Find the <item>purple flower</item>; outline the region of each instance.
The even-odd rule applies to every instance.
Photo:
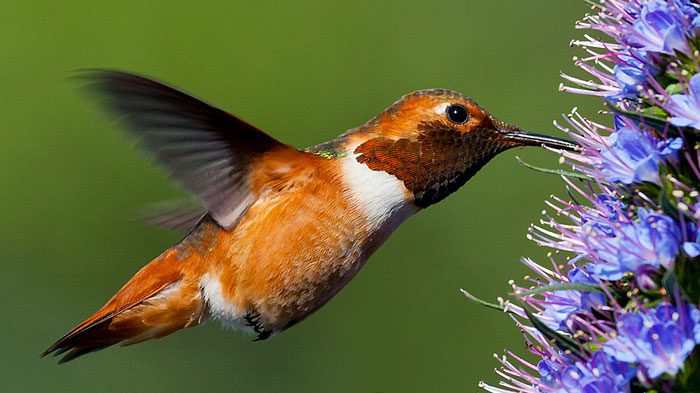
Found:
[[[687,225],[688,233],[688,237],[693,239],[693,241],[687,241],[682,244],[682,248],[685,253],[690,257],[694,258],[700,255],[700,231],[697,223],[690,223]],[[700,201],[693,206],[693,211],[700,211]]]
[[[676,223],[669,217],[644,208],[640,208],[636,210],[639,218],[636,222],[622,218],[609,221],[600,216],[591,216],[584,218],[586,222],[582,226],[582,239],[593,263],[588,264],[587,268],[591,275],[606,280],[620,280],[625,273],[637,271],[645,266],[672,268],[680,247],[681,238],[680,231]]]
[[[687,242],[683,243],[683,249],[686,254],[691,257],[697,257],[700,253],[700,244],[696,239],[696,242]]]
[[[681,138],[668,139],[660,141],[653,137],[650,133],[625,126],[609,136],[608,141],[610,145],[607,149],[600,152],[600,161],[599,166],[605,180],[627,184],[646,182],[660,184],[659,168],[661,160],[675,160],[678,151],[684,143]]]
[[[683,245],[683,249],[685,253],[691,257],[697,257],[700,253],[700,243],[696,242],[685,242]]]
[[[541,391],[599,393],[630,392],[629,382],[636,372],[634,368],[609,356],[601,351],[596,351],[586,363],[581,361],[575,362],[571,361],[566,364],[557,364],[548,360],[543,360],[538,363],[537,367],[540,374],[542,384],[550,389]]]
[[[627,29],[623,39],[630,46],[646,51],[673,55],[675,50],[689,55],[693,53],[688,41],[686,23],[687,18],[694,21],[698,14],[696,10],[685,1],[673,1],[651,0],[642,7],[637,20]]]
[[[680,230],[674,220],[663,214],[658,214],[649,209],[641,208],[637,209],[638,222],[634,224],[639,241],[639,244],[644,246],[650,253],[653,249],[653,254],[660,265],[668,269],[672,268],[679,250],[679,245],[681,238]]]
[[[700,27],[700,14],[698,11],[700,5],[696,4],[691,0],[673,0],[674,4],[679,13],[683,19],[681,22],[684,26],[690,35],[694,35]],[[687,23],[686,20],[690,22],[691,23]]]
[[[630,393],[630,382],[636,372],[636,367],[619,361],[599,350],[590,355],[587,359],[580,359],[565,355],[560,352],[549,354],[542,354],[543,358],[538,362],[536,366],[510,353],[522,365],[526,366],[525,370],[517,364],[513,364],[504,357],[498,358],[503,367],[496,372],[506,380],[499,383],[499,387],[489,385],[482,382],[478,385],[491,393],[541,393],[545,392],[568,393]],[[529,374],[527,370],[536,370],[539,376]]]
[[[637,98],[639,92],[647,83],[647,79],[650,74],[655,71],[649,65],[644,52],[634,51],[634,55],[628,52],[620,53],[617,63],[613,69],[613,77],[621,90],[613,95],[608,96],[608,99],[615,101],[628,98]]]
[[[622,314],[618,319],[616,337],[606,342],[603,347],[604,352],[619,361],[629,363],[638,363],[649,378],[654,379],[665,373],[673,376],[682,369],[685,359],[692,351],[696,344],[700,343],[700,313],[694,305],[682,304],[678,307],[667,303],[662,303],[654,309],[643,309],[638,312]]]
[[[671,96],[667,106],[667,108],[671,116],[670,123],[676,126],[683,127],[689,126],[700,130],[700,74],[696,74],[689,80],[688,85],[687,94],[676,94]]]
[[[630,208],[618,200],[610,193],[594,196],[588,196],[571,181],[567,181],[569,187],[580,192],[593,206],[589,207],[578,206],[556,197],[551,197],[560,204],[548,203],[558,216],[566,216],[573,224],[560,223],[546,213],[547,220],[541,220],[541,226],[532,225],[528,236],[540,245],[574,253],[578,255],[574,260],[584,259],[589,261],[586,270],[593,280],[620,280],[625,273],[636,273],[646,266],[658,269],[662,267],[669,269],[673,267],[683,239],[679,225],[670,217],[646,208],[636,208],[636,216],[630,212]],[[642,272],[649,276],[648,271]]]
[[[573,290],[559,290],[544,293],[544,300],[540,302],[544,306],[543,317],[543,321],[555,329],[562,330],[566,330],[569,316],[576,313],[588,311],[598,308],[606,303],[605,297],[602,293]],[[575,283],[598,284],[586,271],[576,268],[569,271],[568,276],[569,282]]]

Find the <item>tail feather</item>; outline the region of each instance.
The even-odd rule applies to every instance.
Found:
[[[64,363],[91,352],[97,351],[118,343],[128,345],[165,336],[179,329],[197,325],[203,317],[203,303],[197,284],[193,282],[181,271],[182,261],[177,261],[174,250],[170,250],[143,268],[98,311],[61,338],[42,353],[42,357],[51,354],[55,356],[64,355],[58,363]]]

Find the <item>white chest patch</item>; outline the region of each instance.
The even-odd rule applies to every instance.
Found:
[[[402,182],[394,176],[386,172],[372,170],[368,166],[357,161],[358,154],[354,153],[356,146],[352,146],[342,160],[343,180],[349,199],[357,209],[361,211],[369,222],[376,223],[378,228],[386,223],[396,223],[389,230],[393,231],[395,227],[418,210],[412,203],[407,202],[407,197],[410,193]]]
[[[233,305],[231,302],[224,298],[219,278],[205,273],[200,282],[200,288],[208,309],[209,315],[215,319],[219,320],[225,326],[238,329],[250,328],[246,322],[245,317],[246,313]]]

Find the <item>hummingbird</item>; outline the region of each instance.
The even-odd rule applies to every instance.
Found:
[[[60,364],[118,343],[126,345],[159,338],[214,318],[227,326],[251,331],[259,341],[288,329],[321,308],[355,276],[368,259],[407,218],[453,194],[494,157],[507,149],[523,146],[541,146],[557,150],[579,150],[577,143],[549,136],[529,133],[499,120],[465,95],[446,89],[427,89],[409,93],[366,123],[345,132],[333,140],[301,150],[277,140],[243,120],[164,83],[135,74],[108,70],[96,70],[82,74],[87,88],[95,92],[108,111],[117,116],[146,152],[196,199],[202,210],[196,214],[171,214],[160,222],[172,227],[190,227],[185,237],[144,266],[101,308],[44,351],[42,355],[63,355]]]

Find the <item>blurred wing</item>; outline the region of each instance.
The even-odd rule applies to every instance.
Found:
[[[207,212],[195,201],[188,199],[182,200],[172,200],[155,203],[144,207],[137,212],[137,219],[151,226],[181,231],[187,231],[196,225],[203,217]]]
[[[255,127],[238,118],[169,86],[137,75],[115,71],[97,70],[84,73],[81,79],[85,80],[88,88],[103,97],[106,107],[124,121],[146,151],[152,154],[157,162],[169,170],[171,176],[198,198],[202,205],[220,225],[227,229],[233,227],[248,208],[257,198],[251,187],[251,175],[253,164],[267,152],[279,149],[303,153],[274,139]]]

